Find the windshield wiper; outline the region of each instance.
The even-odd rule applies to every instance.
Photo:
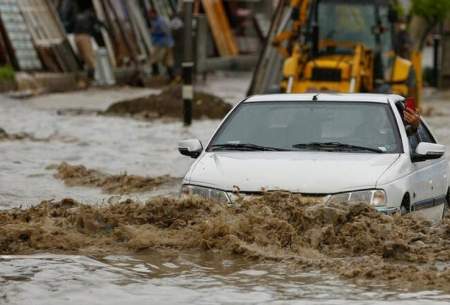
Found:
[[[263,146],[258,145],[249,143],[228,143],[224,144],[216,144],[211,146],[212,151],[221,150],[227,150],[246,151],[287,151],[286,149],[273,147]]]
[[[337,142],[327,142],[325,143],[314,142],[310,143],[301,143],[293,145],[292,147],[300,149],[306,149],[311,148],[309,149],[328,150],[326,151],[333,150],[342,150],[342,149],[346,150],[367,151],[379,153],[384,153],[384,151],[378,148],[367,147],[348,144]]]

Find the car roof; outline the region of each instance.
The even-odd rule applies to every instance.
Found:
[[[345,102],[365,102],[382,103],[386,104],[390,102],[395,102],[403,100],[404,98],[398,95],[386,94],[351,93],[306,93],[304,94],[276,94],[258,95],[252,96],[245,100],[245,102],[274,102],[278,101],[283,102],[283,101],[294,102],[316,101],[318,102],[322,101]]]

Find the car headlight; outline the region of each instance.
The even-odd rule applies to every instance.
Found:
[[[181,197],[194,196],[198,196],[208,200],[211,200],[224,203],[230,203],[230,200],[226,192],[219,190],[211,188],[203,187],[192,185],[183,185],[181,189]]]
[[[329,198],[328,203],[334,203],[355,202],[363,202],[375,206],[381,206],[386,204],[386,194],[384,190],[366,190],[364,191],[357,191],[353,192],[341,193],[333,195]]]

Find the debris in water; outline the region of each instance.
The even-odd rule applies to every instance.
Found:
[[[103,114],[107,115],[124,116],[131,116],[135,118],[149,120],[157,118],[166,117],[178,118],[182,116],[183,107],[182,92],[182,87],[178,84],[167,88],[158,95],[151,95],[147,97],[124,101],[116,103],[110,106]],[[195,92],[193,103],[193,117],[197,119],[204,117],[214,119],[221,119],[231,110],[232,106],[224,101],[220,98],[206,93],[199,92]]]
[[[89,109],[75,108],[69,108],[65,109],[60,109],[56,111],[57,115],[62,116],[81,116],[92,115],[94,116],[98,114],[98,110]]]
[[[262,197],[242,202],[232,207],[195,198],[182,199],[156,198],[143,205],[129,200],[120,203],[95,206],[84,205],[68,199],[57,202],[44,202],[37,206],[26,209],[14,209],[0,212],[0,254],[28,254],[40,251],[50,251],[56,253],[77,253],[85,255],[128,254],[137,252],[172,249],[177,251],[184,250],[210,251],[243,256],[249,259],[272,259],[294,264],[307,270],[316,269],[336,273],[347,278],[374,281],[378,284],[396,285],[403,288],[436,289],[450,291],[450,216],[435,226],[413,215],[403,216],[387,216],[378,213],[366,204],[334,204],[312,203],[296,195],[284,194],[268,194]]]
[[[28,133],[23,132],[14,134],[10,134],[5,131],[4,129],[0,128],[0,141],[5,141],[24,140],[30,140],[35,141],[39,140],[37,139],[32,135]]]
[[[71,186],[77,186],[100,187],[105,193],[114,194],[125,194],[150,191],[163,184],[174,182],[176,179],[167,175],[154,178],[123,174],[119,175],[109,175],[97,170],[89,169],[81,165],[71,165],[65,162],[64,162],[57,166],[57,172],[55,175],[56,178],[63,180],[66,185]]]
[[[47,137],[41,138],[36,137],[33,135],[29,133],[23,132],[11,134],[7,133],[4,129],[0,128],[0,141],[22,141],[26,140],[34,142],[42,142],[59,141],[65,143],[74,143],[79,141],[76,137],[68,136],[61,135],[57,133],[51,135]]]

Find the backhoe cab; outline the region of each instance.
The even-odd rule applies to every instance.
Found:
[[[272,43],[283,57],[282,72],[280,91],[287,93],[322,92],[345,92],[349,93],[364,92],[394,93],[417,98],[420,79],[415,71],[420,71],[420,54],[412,52],[401,57],[394,46],[396,41],[398,17],[389,0],[291,0],[291,21],[284,24],[280,23],[277,27],[284,27],[273,38]],[[412,62],[415,57],[416,67]],[[252,84],[253,89],[258,85]],[[278,29],[273,26],[273,31]],[[257,69],[256,73],[262,73]]]

